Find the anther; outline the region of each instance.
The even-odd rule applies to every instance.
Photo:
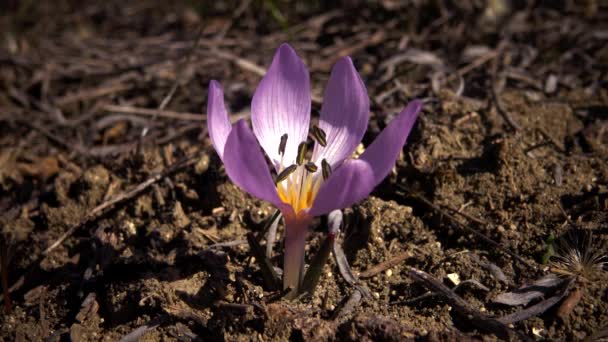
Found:
[[[332,171],[330,164],[325,160],[327,159],[323,159],[321,162],[322,170],[322,175],[324,180],[326,180],[331,175]]]
[[[318,167],[312,162],[307,162],[304,167],[308,172],[313,173],[317,171],[318,169]]]
[[[288,136],[287,133],[286,133],[281,136],[280,141],[278,152],[280,155],[284,155],[286,147],[287,140]]]
[[[312,134],[315,139],[321,146],[325,147],[327,144],[326,138],[326,134],[322,129],[315,125],[314,125],[312,129]]]
[[[297,160],[296,158],[297,165],[303,165],[307,150],[306,142],[304,141],[299,144],[298,147]]]
[[[284,180],[292,173],[297,170],[297,165],[293,164],[290,166],[289,166],[283,170],[283,171],[278,174],[275,180],[275,184],[277,184],[283,181]]]

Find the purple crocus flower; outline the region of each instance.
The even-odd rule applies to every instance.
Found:
[[[315,143],[310,160],[305,160],[310,121],[311,99],[309,73],[303,62],[288,44],[282,44],[275,53],[271,66],[255,91],[251,106],[252,132],[243,118],[231,126],[224,102],[222,86],[216,81],[210,81],[208,100],[208,129],[212,143],[225,166],[226,172],[234,183],[250,194],[273,204],[282,212],[286,225],[284,263],[284,288],[299,288],[302,278],[306,237],[313,217],[326,214],[333,210],[347,207],[365,198],[391,171],[421,108],[421,102],[417,100],[411,102],[383,131],[358,159],[348,159],[363,137],[368,124],[369,100],[365,86],[349,57],[341,58],[333,68],[326,88],[318,126],[312,128]],[[277,175],[274,180],[260,146],[264,149]]]

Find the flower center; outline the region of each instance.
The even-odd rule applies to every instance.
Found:
[[[309,171],[304,165],[298,166],[282,181],[277,184],[277,189],[280,199],[285,203],[291,205],[296,214],[303,210],[310,208],[323,180],[322,177],[320,177],[314,172]]]
[[[321,162],[322,172],[318,172],[320,168],[312,161],[306,161],[307,147],[306,141],[302,141],[298,146],[298,150],[295,164],[285,167],[282,159],[278,174],[275,181],[277,186],[278,195],[283,202],[290,205],[293,209],[296,215],[302,211],[311,207],[321,185],[331,174],[331,168],[329,163],[324,158]],[[313,126],[312,133],[314,140],[322,146],[326,146],[326,134],[319,127]],[[287,139],[287,133],[281,137],[281,142],[279,148],[279,153],[283,158]]]

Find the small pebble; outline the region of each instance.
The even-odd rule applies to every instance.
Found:
[[[203,154],[205,155],[202,155],[200,160],[195,164],[195,172],[198,176],[204,173],[208,170],[209,166],[209,157],[207,154]]]
[[[460,284],[460,279],[459,274],[455,273],[449,273],[451,274],[447,274],[447,278],[455,285],[458,286],[456,285]]]
[[[217,207],[212,209],[212,213],[213,215],[217,215],[221,214],[225,212],[225,208],[223,207]]]
[[[375,299],[379,299],[380,298],[380,294],[377,292],[373,292],[373,296]]]
[[[514,231],[515,229],[516,231],[517,227],[515,224],[511,223],[509,226],[509,229]]]
[[[390,278],[391,277],[393,273],[391,269],[387,269],[389,270],[386,270],[385,274],[387,275],[385,276]]]
[[[532,327],[532,334],[539,337],[542,337],[541,333],[543,332],[543,329],[541,328]]]

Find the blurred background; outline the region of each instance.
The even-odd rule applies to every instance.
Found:
[[[592,230],[605,247],[608,216],[608,2],[600,0],[478,0],[291,1],[273,0],[207,1],[67,1],[1,0],[0,5],[0,241],[4,314],[0,315],[0,339],[15,340],[92,340],[102,336],[111,340],[152,331],[154,338],[253,340],[286,339],[399,340],[405,336],[460,340],[469,332],[487,339],[465,315],[459,318],[444,301],[416,301],[427,291],[398,266],[364,279],[376,298],[334,322],[340,304],[350,298],[353,288],[335,273],[323,276],[321,290],[303,305],[275,304],[242,245],[248,231],[258,232],[271,211],[267,204],[247,197],[229,182],[207,138],[205,119],[208,82],[220,80],[233,119],[248,117],[251,97],[280,43],[288,42],[304,60],[311,73],[313,116],[317,116],[330,70],[339,57],[351,56],[368,89],[371,102],[370,126],[358,151],[363,150],[410,99],[421,98],[425,107],[393,172],[364,203],[348,211],[362,231],[352,233],[355,247],[346,250],[352,267],[359,273],[396,256],[441,278],[448,274],[477,279],[490,287],[491,294],[475,288],[461,294],[476,307],[499,317],[515,310],[491,304],[490,296],[535,277],[546,267],[553,241],[571,228]],[[516,324],[514,330],[550,340],[578,340],[608,327],[606,281],[588,283],[572,324],[561,324],[552,312]],[[533,272],[463,230],[435,208],[466,216],[457,218],[538,266]],[[497,281],[464,251],[475,251],[506,271],[509,282]],[[104,206],[117,197],[122,199],[107,213]],[[415,191],[429,199],[426,203],[407,191]],[[311,238],[311,249],[317,248],[320,240]]]

